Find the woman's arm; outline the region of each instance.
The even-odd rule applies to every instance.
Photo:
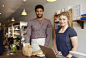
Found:
[[[72,47],[71,51],[75,51],[75,53],[78,49],[78,40],[77,36],[73,36],[75,37],[70,37],[72,43],[73,49]],[[69,53],[66,57],[71,57],[73,56]]]
[[[61,52],[60,53],[57,49],[56,42],[56,35],[55,33],[54,42],[54,49],[56,54],[58,55],[62,55]]]
[[[56,35],[55,33],[54,41],[54,45],[55,53],[58,52],[56,44]]]

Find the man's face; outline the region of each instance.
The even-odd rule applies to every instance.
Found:
[[[38,18],[39,18],[43,17],[44,11],[40,8],[36,9],[35,15],[36,13],[37,17]]]

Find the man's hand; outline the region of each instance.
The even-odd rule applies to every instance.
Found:
[[[58,52],[57,50],[56,55],[62,55],[62,54],[59,50]]]

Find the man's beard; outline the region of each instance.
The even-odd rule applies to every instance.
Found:
[[[42,14],[40,17],[37,15],[37,18],[42,18],[43,16]]]

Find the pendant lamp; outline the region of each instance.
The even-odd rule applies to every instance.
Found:
[[[28,14],[26,13],[25,9],[23,9],[23,13],[22,11],[21,15],[25,15],[24,16]],[[25,7],[25,4],[26,0],[23,0],[24,4]]]
[[[11,21],[15,21],[14,17],[12,17]]]
[[[25,8],[21,14],[22,15],[27,15],[26,10],[25,12]]]
[[[55,2],[57,0],[46,0],[49,2]]]

